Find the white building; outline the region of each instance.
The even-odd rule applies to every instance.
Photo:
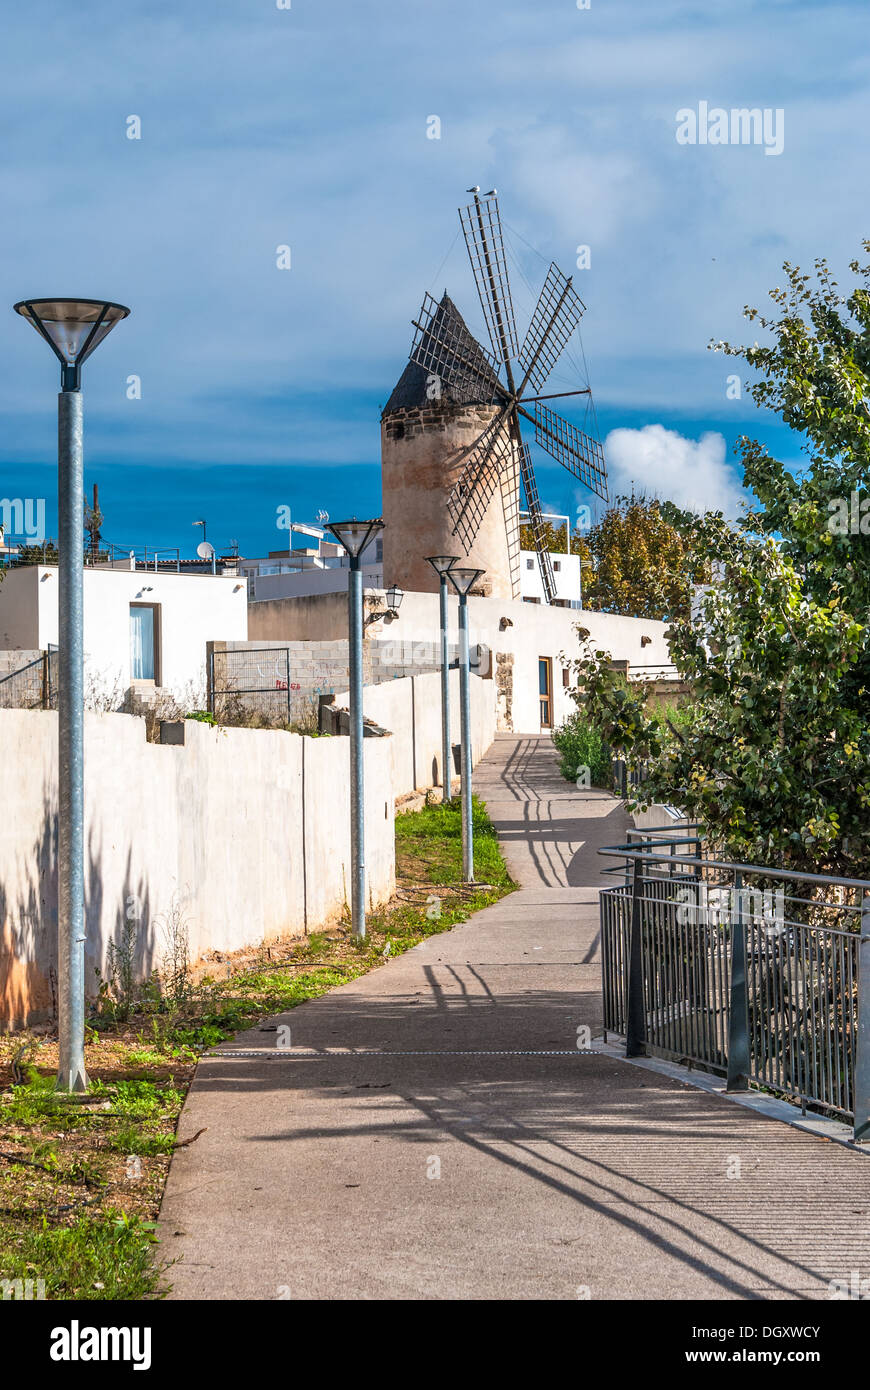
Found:
[[[84,643],[86,694],[120,705],[131,690],[141,697],[163,690],[183,700],[205,704],[206,643],[211,640],[244,640],[247,636],[247,597],[245,581],[239,576],[149,571],[87,566],[84,573]],[[30,651],[59,646],[63,640],[58,621],[58,568],[49,564],[9,568],[0,585],[0,648]]]
[[[345,591],[347,587],[348,559],[342,547],[327,538],[323,529],[294,522],[288,529],[317,541],[313,546],[269,552],[267,556],[239,559],[239,571],[247,578],[249,599],[255,601],[311,596]],[[579,555],[553,552],[551,558],[558,607],[581,608],[581,561]],[[537,552],[522,550],[520,557],[520,592],[522,600],[532,603],[545,603],[545,596]],[[383,589],[383,539],[375,538],[363,552],[362,561],[364,588]],[[568,518],[546,514],[545,521],[568,523]]]

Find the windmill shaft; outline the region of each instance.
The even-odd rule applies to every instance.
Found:
[[[591,395],[591,388],[582,388],[577,390],[530,397],[525,398],[525,400],[534,402],[575,396],[583,394]],[[530,419],[534,417],[528,416]]]

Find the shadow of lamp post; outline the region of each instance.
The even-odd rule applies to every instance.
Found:
[[[124,306],[102,300],[36,299],[17,302],[13,308],[33,325],[61,362],[61,392],[58,399],[58,554],[59,586],[58,719],[59,737],[58,786],[58,1010],[59,1044],[58,1090],[78,1092],[88,1089],[84,1058],[85,982],[83,736],[83,418],[80,379],[81,366],[114,326],[131,312]]]

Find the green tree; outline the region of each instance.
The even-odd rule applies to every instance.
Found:
[[[37,565],[41,564],[58,565],[58,550],[53,540],[49,539],[43,542],[24,545],[19,548],[15,561],[16,565]]]
[[[570,552],[568,548],[568,540],[565,527],[555,527],[552,522],[545,522],[543,528],[545,548],[552,554],[578,554],[587,560],[591,558],[590,553],[581,533],[576,528],[570,539]],[[535,549],[534,535],[531,526],[527,524],[520,524],[520,541],[522,549],[531,551]]]
[[[620,496],[586,537],[592,564],[584,579],[584,606],[602,611],[640,617],[663,619],[688,612],[691,576],[687,568],[687,543],[659,500],[633,496]]]
[[[690,568],[710,563],[713,580],[699,595],[694,614],[673,619],[669,632],[672,659],[695,693],[679,729],[649,711],[644,688],[619,688],[604,654],[587,648],[577,663],[578,695],[610,744],[652,761],[642,800],[677,801],[690,817],[704,821],[714,842],[734,858],[867,878],[870,867],[870,659],[866,618],[870,601],[870,522],[863,533],[860,507],[867,494],[870,436],[870,267],[850,266],[859,281],[848,297],[841,296],[824,261],[817,261],[815,278],[785,264],[786,287],[770,293],[779,314],[767,317],[746,309],[745,314],[772,335],[769,346],[745,348],[719,343],[719,350],[741,357],[760,374],[749,389],[758,405],[772,409],[801,435],[809,466],[796,476],[755,440],[739,440],[746,480],[757,500],[737,527],[709,514],[686,534]],[[858,500],[858,529],[833,527],[854,493]]]

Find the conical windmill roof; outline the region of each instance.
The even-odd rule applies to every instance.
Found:
[[[383,412],[382,418],[390,414],[405,410],[432,408],[433,402],[428,390],[428,384],[431,372],[414,361],[409,361],[398,381]],[[423,347],[434,329],[437,334],[440,318],[449,316],[463,327],[471,340],[475,341],[462,316],[445,290],[429,332],[424,336]],[[461,397],[455,394],[446,381],[442,381],[441,403],[471,404],[478,403],[478,398],[469,401],[467,390]],[[479,395],[479,403],[490,404],[494,394],[482,389]],[[489,374],[494,387],[498,386],[498,379],[494,371]]]

